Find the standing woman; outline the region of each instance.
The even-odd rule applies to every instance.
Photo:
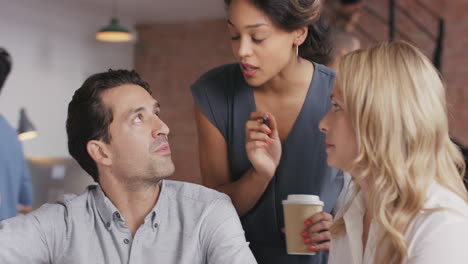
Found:
[[[318,63],[328,63],[330,47],[327,34],[318,23],[322,2],[318,0],[225,0],[228,12],[227,22],[231,38],[232,49],[238,63],[224,65],[207,72],[192,86],[199,139],[200,162],[204,186],[216,189],[229,195],[241,218],[247,239],[258,262],[271,264],[278,263],[326,263],[330,236],[328,229],[332,222],[330,212],[343,185],[342,177],[338,177],[338,170],[327,167],[324,137],[317,128],[319,122],[331,107],[328,99],[334,82],[335,72]],[[300,234],[311,251],[317,251],[317,256],[287,255],[283,230],[284,224],[282,202],[290,194],[317,194],[325,204],[324,212],[315,215],[304,223],[304,231]]]
[[[468,263],[468,194],[463,184],[464,162],[460,151],[450,138],[445,97],[445,89],[438,73],[430,61],[416,48],[403,42],[376,45],[370,49],[353,52],[345,56],[340,63],[338,80],[331,97],[333,107],[320,124],[320,128],[326,135],[328,159],[328,165],[350,172],[356,191],[354,197],[337,213],[335,222],[331,229],[333,237],[331,244],[329,264],[387,263],[426,264],[446,263],[455,264]]]

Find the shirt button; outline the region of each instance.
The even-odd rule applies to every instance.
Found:
[[[117,211],[116,213],[116,217],[120,219],[120,215]]]
[[[108,228],[111,226],[110,222],[107,222],[106,225],[107,229]]]
[[[126,238],[125,237],[124,242],[125,244],[129,244],[129,240]]]
[[[154,228],[158,228],[158,223],[155,223],[154,226]]]

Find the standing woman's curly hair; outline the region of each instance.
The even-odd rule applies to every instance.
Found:
[[[307,37],[304,42],[299,48],[299,55],[307,60],[316,62],[322,64],[328,64],[331,59],[331,40],[330,31],[321,15],[323,5],[322,0],[250,0],[255,6],[261,10],[279,27],[288,32],[304,27],[308,27],[308,32]],[[223,0],[228,8],[233,0]]]
[[[360,50],[347,55],[341,60],[337,82],[337,88],[344,100],[344,108],[349,117],[358,142],[358,155],[352,166],[362,172],[358,177],[368,185],[368,208],[376,224],[381,226],[381,232],[374,263],[401,263],[407,256],[408,245],[404,234],[412,220],[422,211],[429,213],[445,208],[423,208],[431,184],[435,182],[459,196],[468,202],[468,195],[463,183],[463,176],[465,165],[460,151],[450,139],[446,104],[445,89],[439,74],[427,57],[416,48],[404,41],[381,44],[366,50]],[[332,236],[339,237],[345,230],[343,218],[337,218],[331,229]]]

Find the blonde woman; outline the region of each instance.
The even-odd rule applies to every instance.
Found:
[[[465,167],[460,151],[449,139],[445,90],[438,73],[431,63],[418,49],[403,41],[387,44],[381,44],[369,49],[357,51],[345,56],[340,64],[339,75],[331,96],[332,108],[320,123],[320,130],[326,134],[327,161],[330,166],[342,169],[352,174],[354,193],[346,204],[337,214],[331,229],[332,236],[329,263],[410,263],[414,264],[451,263],[468,263],[468,194],[463,184],[462,177]]]

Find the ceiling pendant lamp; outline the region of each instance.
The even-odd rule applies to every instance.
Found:
[[[100,41],[107,42],[127,42],[132,40],[132,35],[128,29],[120,25],[119,21],[116,17],[116,0],[113,0],[112,18],[111,19],[110,24],[100,29],[96,34],[96,39]]]
[[[20,116],[19,125],[17,131],[19,140],[23,141],[31,139],[37,137],[38,133],[34,126],[28,117],[27,118],[26,112],[24,108],[20,108]]]

